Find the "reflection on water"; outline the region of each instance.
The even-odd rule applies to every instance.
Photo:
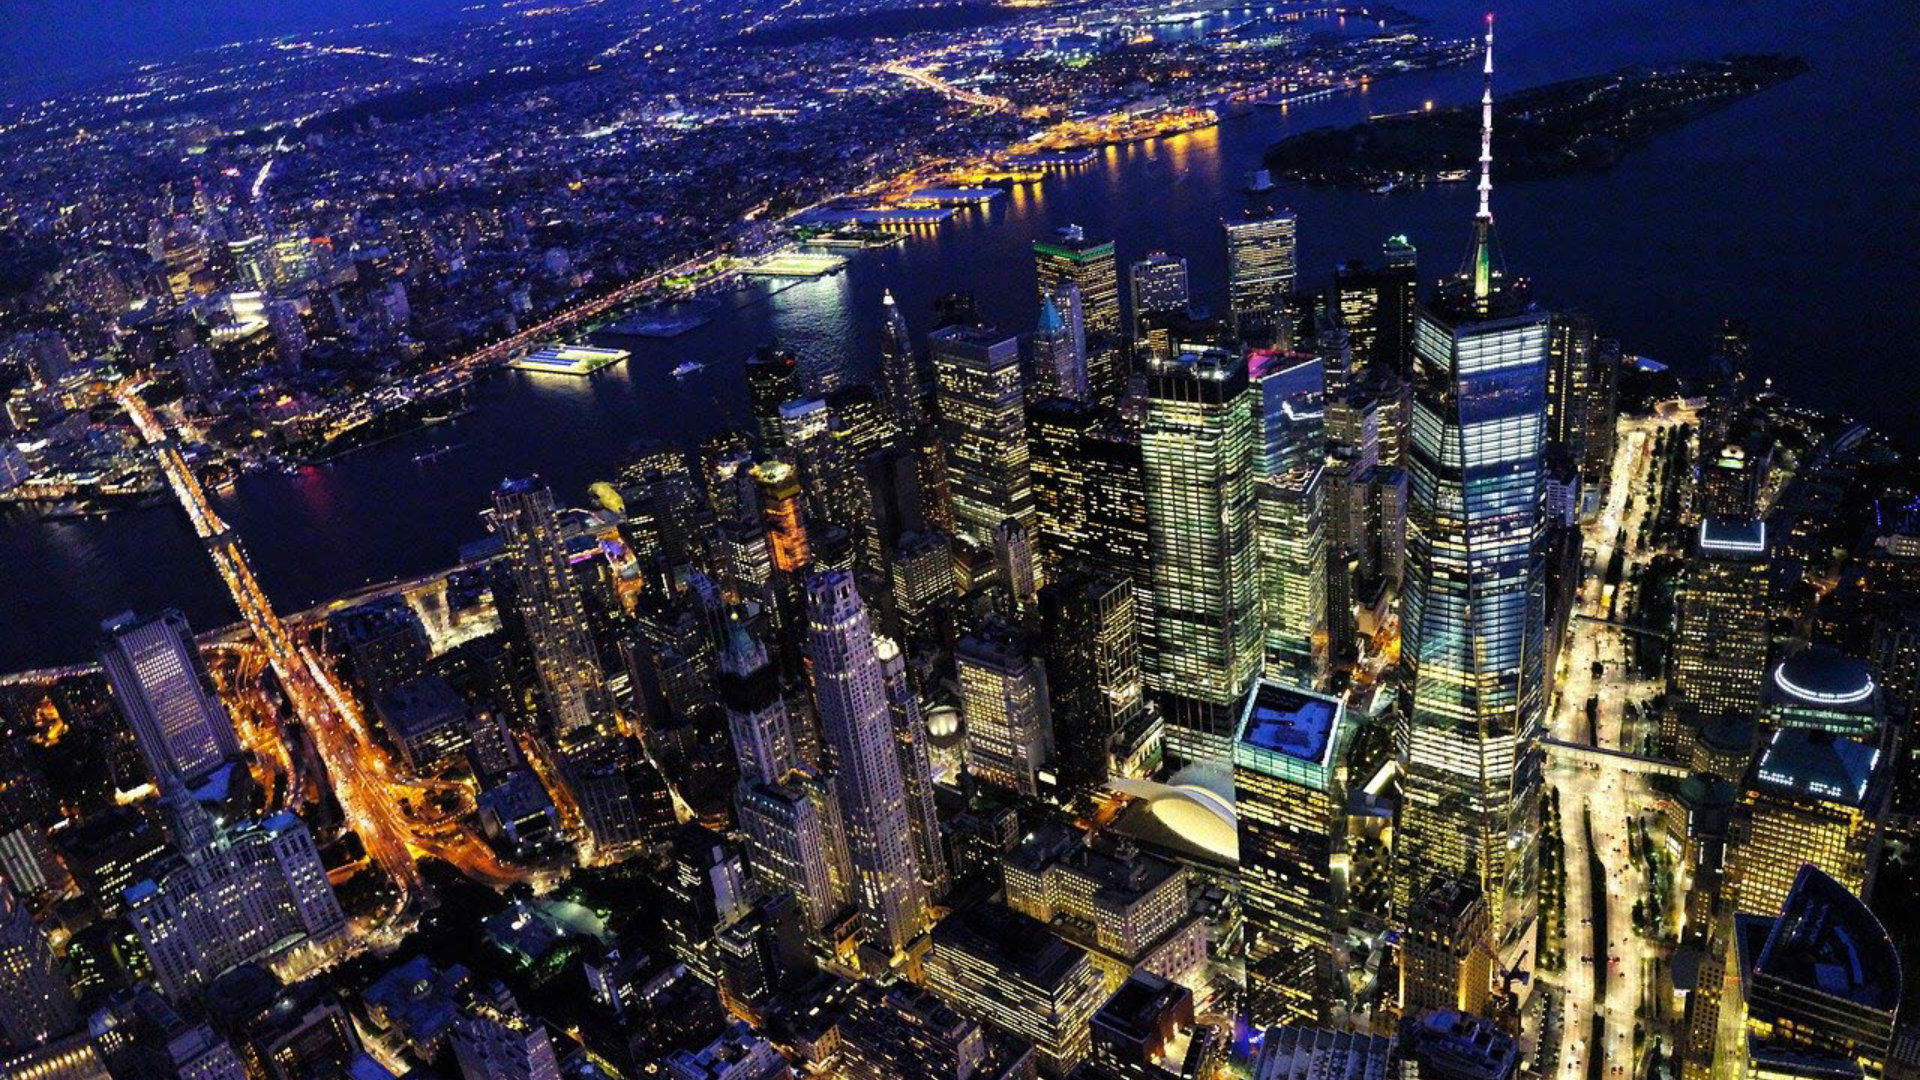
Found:
[[[1909,189],[1920,82],[1904,77],[1904,59],[1915,40],[1913,11],[1893,0],[1818,7],[1703,0],[1681,21],[1655,0],[1571,0],[1502,10],[1501,86],[1516,87],[1630,64],[1767,49],[1809,54],[1814,72],[1659,140],[1611,172],[1496,190],[1503,248],[1548,304],[1587,307],[1626,347],[1685,367],[1697,361],[1709,322],[1731,312],[1755,317],[1762,369],[1814,405],[1845,402],[1897,431],[1906,421],[1902,396],[1874,392],[1920,337],[1920,318],[1902,293],[1911,243]],[[621,338],[632,359],[587,380],[506,373],[475,388],[473,413],[296,475],[247,475],[217,507],[243,535],[263,582],[283,606],[304,605],[368,581],[431,571],[483,532],[477,515],[502,477],[540,471],[568,501],[608,474],[634,439],[661,436],[690,445],[744,419],[748,403],[740,361],[753,348],[776,340],[803,353],[841,357],[856,374],[877,363],[882,288],[890,288],[922,335],[938,293],[966,288],[1003,328],[1027,329],[1037,315],[1028,244],[1068,222],[1116,237],[1123,263],[1160,248],[1187,257],[1201,302],[1221,302],[1224,272],[1219,222],[1243,210],[1242,182],[1271,142],[1292,131],[1477,95],[1478,72],[1459,70],[1381,81],[1367,93],[1278,109],[1260,107],[1209,130],[1104,150],[1094,165],[1058,173],[895,247],[858,254],[841,274],[795,283],[754,282],[720,298],[710,323],[675,339]],[[87,522],[43,523],[17,515],[0,518],[0,670],[85,657],[101,616],[128,607],[180,606],[202,627],[233,617],[218,581],[177,511],[158,510]],[[1285,189],[1279,195],[1300,214],[1302,280],[1324,280],[1341,260],[1374,254],[1386,235],[1409,234],[1428,277],[1454,270],[1466,240],[1473,195],[1467,184],[1398,194]],[[1474,26],[1481,0],[1426,0],[1439,25]],[[667,374],[686,359],[709,365],[682,380]],[[414,456],[458,444],[427,463]]]

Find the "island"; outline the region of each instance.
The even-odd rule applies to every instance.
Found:
[[[1633,67],[1527,89],[1495,103],[1494,152],[1502,181],[1542,179],[1578,172],[1607,170],[1654,137],[1806,72],[1809,65],[1800,57],[1768,54],[1691,61],[1653,68]],[[1388,190],[1428,183],[1465,180],[1472,174],[1478,155],[1480,109],[1478,104],[1373,117],[1362,125],[1306,131],[1270,146],[1263,162],[1274,175],[1303,183]]]

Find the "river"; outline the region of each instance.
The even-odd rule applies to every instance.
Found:
[[[1798,52],[1814,62],[1812,72],[1660,138],[1609,173],[1499,186],[1494,203],[1502,252],[1548,306],[1587,309],[1627,350],[1687,369],[1698,366],[1712,322],[1731,313],[1754,319],[1758,369],[1805,404],[1847,411],[1896,433],[1908,422],[1920,307],[1914,301],[1920,85],[1907,66],[1920,49],[1916,8],[1900,0],[1824,5],[1712,0],[1682,6],[1641,0],[1533,0],[1499,12],[1498,85],[1511,89],[1617,67],[1746,51]],[[1219,304],[1224,286],[1219,221],[1241,211],[1243,179],[1270,143],[1292,131],[1477,95],[1477,70],[1403,75],[1343,98],[1251,113],[1185,136],[1107,149],[1095,165],[1049,178],[896,248],[858,254],[842,274],[788,286],[758,285],[728,295],[713,322],[676,340],[632,342],[633,359],[588,379],[507,374],[480,383],[472,414],[297,473],[246,475],[217,508],[244,538],[259,577],[280,606],[294,609],[373,581],[427,572],[452,561],[458,544],[480,537],[488,490],[504,477],[538,471],[574,503],[641,436],[696,440],[742,421],[747,405],[740,359],[772,339],[804,353],[844,352],[862,370],[876,359],[882,288],[890,288],[923,334],[937,293],[970,288],[987,317],[1010,329],[1029,327],[1036,313],[1028,243],[1068,222],[1117,238],[1122,264],[1159,248],[1186,256],[1201,300]],[[170,507],[87,521],[45,522],[20,514],[0,519],[0,671],[86,659],[102,618],[120,610],[178,606],[202,629],[235,617],[222,586],[180,512]],[[1281,195],[1299,214],[1302,282],[1320,282],[1348,257],[1374,256],[1387,235],[1404,232],[1418,245],[1424,278],[1452,271],[1469,236],[1470,184],[1388,195],[1294,187]],[[1475,33],[1481,7],[1459,0],[1405,0],[1441,33]],[[666,374],[686,358],[711,365],[685,380]],[[448,445],[453,450],[422,463],[414,455]]]

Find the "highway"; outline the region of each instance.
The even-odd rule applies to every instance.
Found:
[[[1644,864],[1629,857],[1628,821],[1651,809],[1656,801],[1645,782],[1651,766],[1635,759],[1639,735],[1625,723],[1625,705],[1644,702],[1663,689],[1659,680],[1639,678],[1631,670],[1628,631],[1610,624],[1615,614],[1630,611],[1629,596],[1612,597],[1602,580],[1622,529],[1627,539],[1627,567],[1643,564],[1659,552],[1636,547],[1642,521],[1656,502],[1650,490],[1657,464],[1651,452],[1658,432],[1694,420],[1686,410],[1666,409],[1649,418],[1624,418],[1618,426],[1618,448],[1605,503],[1584,529],[1586,549],[1592,553],[1555,680],[1556,701],[1548,727],[1551,740],[1615,753],[1549,752],[1549,780],[1560,792],[1566,845],[1566,971],[1553,978],[1565,988],[1560,1073],[1563,1080],[1609,1080],[1636,1075],[1632,1035],[1639,1004],[1655,1006],[1656,970],[1664,955],[1662,945],[1633,930],[1632,910],[1647,888]],[[1590,724],[1586,704],[1596,698],[1597,714]],[[1594,663],[1603,665],[1600,678],[1593,675]],[[1649,1022],[1649,1037],[1660,1028]]]

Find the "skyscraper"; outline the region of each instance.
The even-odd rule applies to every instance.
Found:
[[[612,722],[611,698],[589,627],[584,597],[570,565],[555,514],[552,492],[537,476],[505,481],[494,493],[495,524],[502,536],[532,650],[534,666],[557,738],[564,743]]]
[[[1010,628],[993,624],[962,639],[956,650],[956,662],[967,731],[966,754],[967,770],[981,782],[1028,797],[1039,793],[1039,774],[1050,762],[1053,751],[1046,676],[1040,665],[1022,650]]]
[[[1686,587],[1680,603],[1673,650],[1673,691],[1680,707],[1705,720],[1732,715],[1751,720],[1760,709],[1769,649],[1769,572],[1767,530],[1764,522],[1744,522],[1710,518],[1701,523],[1694,552],[1688,563]]]
[[[151,776],[161,784],[169,775],[191,780],[201,777],[241,751],[230,720],[214,692],[184,615],[174,610],[144,621],[124,617],[107,626],[108,636],[100,651],[101,663],[116,698],[129,723]]]
[[[771,453],[782,446],[782,435],[779,422],[780,406],[800,396],[798,358],[791,352],[768,346],[758,349],[748,357],[745,364],[752,414],[762,450]]]
[[[1234,747],[1234,783],[1240,835],[1239,883],[1246,926],[1248,1010],[1255,1025],[1325,1021],[1332,1006],[1346,997],[1336,966],[1336,939],[1345,922],[1344,875],[1337,872],[1334,857],[1345,850],[1346,783],[1344,757],[1353,732],[1342,701],[1263,679],[1250,696]]]
[[[1564,451],[1576,462],[1584,460],[1589,429],[1588,414],[1593,388],[1591,384],[1597,340],[1592,317],[1582,312],[1557,312],[1552,316],[1546,389],[1547,438],[1548,444]]]
[[[941,921],[933,931],[931,952],[926,963],[927,987],[958,1013],[1016,1034],[1032,1043],[1042,1075],[1062,1078],[1089,1055],[1091,1047],[1090,1019],[1105,997],[1102,979],[1083,950],[1066,942],[1035,919],[997,904],[982,904],[960,911]]]
[[[984,546],[991,546],[993,529],[1009,516],[1030,524],[1033,513],[1033,498],[1025,423],[1018,340],[984,328],[955,326],[934,332],[930,343],[936,371],[941,428],[946,449],[950,494],[956,531]]]
[[[720,658],[717,686],[728,723],[742,783],[778,781],[799,762],[792,727],[780,686],[778,673],[764,646],[751,633],[737,611],[729,620],[727,645]]]
[[[1336,304],[1342,326],[1351,332],[1356,360],[1365,368],[1406,376],[1411,367],[1413,326],[1417,304],[1417,271],[1414,248],[1403,235],[1389,238],[1383,246],[1385,264],[1377,266],[1356,262],[1340,268],[1336,281]]]
[[[1147,415],[1141,436],[1151,550],[1155,651],[1147,676],[1166,713],[1168,756],[1181,762],[1228,763],[1240,705],[1262,663],[1258,554],[1255,541],[1254,433],[1246,363],[1230,353],[1192,352],[1149,366]]]
[[[1035,398],[1057,396],[1085,401],[1091,399],[1087,370],[1087,350],[1083,308],[1078,286],[1071,281],[1064,281],[1043,300],[1039,320],[1032,339],[1033,369],[1027,396]]]
[[[1049,583],[1040,593],[1041,656],[1046,674],[1058,779],[1064,797],[1087,797],[1099,791],[1109,777],[1113,735],[1135,723],[1145,704],[1131,584],[1125,577],[1073,573]]]
[[[910,336],[905,316],[888,290],[883,295],[883,322],[881,345],[881,383],[886,406],[896,428],[902,435],[910,435],[926,424],[928,416],[928,388]]]
[[[14,894],[11,885],[0,880],[0,1043],[16,1051],[38,1046],[77,1027],[80,1021],[71,988],[52,952],[46,936]]]
[[[1186,311],[1190,301],[1187,260],[1162,252],[1155,252],[1131,264],[1129,272],[1136,338],[1140,335],[1139,326],[1143,316],[1156,313],[1173,313]]]
[[[1786,900],[1802,865],[1814,865],[1854,895],[1870,899],[1893,770],[1875,745],[1818,730],[1786,728],[1776,731],[1749,771],[1732,834],[1730,861],[1736,911],[1757,914],[1778,910]]]
[[[1285,298],[1295,288],[1297,219],[1291,211],[1280,211],[1271,214],[1223,224],[1228,268],[1229,311],[1235,333],[1243,344],[1260,347],[1272,345],[1280,328]]]
[[[897,953],[925,929],[929,908],[914,850],[905,786],[894,736],[882,661],[866,613],[849,571],[828,571],[813,575],[808,584],[809,618],[808,649],[821,728],[833,752],[836,781],[849,856],[854,873],[854,895],[870,945],[885,954]]]
[[[1322,476],[1325,462],[1323,361],[1316,359],[1263,352],[1249,361],[1257,423],[1254,470],[1257,493],[1257,531],[1266,664],[1269,674],[1302,685],[1316,685],[1326,673],[1326,648],[1316,640],[1327,620],[1327,550],[1322,518]]]
[[[807,769],[794,769],[779,781],[744,784],[737,795],[736,810],[745,842],[745,856],[753,876],[767,892],[784,890],[793,894],[809,933],[819,931],[838,918],[848,906],[851,874],[839,810],[830,781]]]
[[[1034,241],[1033,248],[1039,297],[1043,303],[1064,282],[1072,282],[1079,290],[1084,319],[1088,380],[1094,400],[1102,404],[1115,404],[1124,393],[1126,379],[1121,340],[1122,323],[1117,262],[1113,240],[1091,240],[1079,226],[1068,226],[1047,239]]]
[[[880,636],[875,643],[881,666],[903,782],[908,817],[916,860],[930,900],[945,896],[949,885],[949,873],[935,800],[929,728],[909,671],[906,654],[894,640]]]
[[[1491,193],[1492,41],[1489,21],[1483,102],[1481,199],[1466,269],[1419,313],[1416,330],[1401,658],[1411,699],[1398,737],[1406,769],[1399,847],[1398,897],[1439,875],[1476,877],[1488,902],[1494,938],[1504,946],[1531,922],[1535,908],[1536,802],[1541,780],[1538,744],[1546,700],[1544,533],[1541,496],[1549,317],[1525,302],[1525,289],[1493,268]]]

